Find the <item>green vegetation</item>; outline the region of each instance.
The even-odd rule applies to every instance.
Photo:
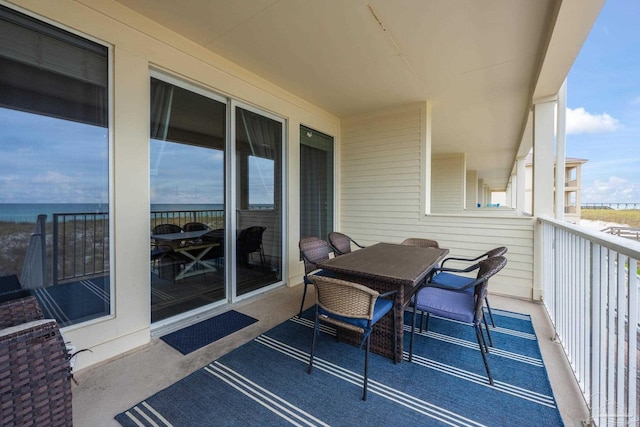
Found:
[[[624,210],[602,209],[581,209],[581,218],[588,220],[608,222],[627,225],[627,226],[636,228],[640,226],[640,210]]]

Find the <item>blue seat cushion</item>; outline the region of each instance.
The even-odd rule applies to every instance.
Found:
[[[394,301],[392,300],[382,298],[378,298],[375,303],[373,317],[370,325],[373,325],[392,309]],[[329,312],[318,306],[318,313],[332,318],[361,328],[365,330],[367,329],[368,321],[366,318],[354,318],[339,316]]]
[[[438,288],[430,287],[425,287],[418,293],[416,307],[419,310],[424,311],[439,316],[468,323],[473,323],[474,319],[474,315],[475,301],[474,294],[466,292],[461,292]]]
[[[331,271],[325,270],[319,270],[311,274],[314,275],[328,277],[335,277],[335,273]],[[304,283],[308,285],[313,283],[306,274],[304,277]]]
[[[445,272],[440,272],[432,277],[430,283],[435,284],[452,289],[460,289],[469,284],[473,282],[476,278],[467,277]],[[475,288],[471,287],[463,291],[473,293]]]

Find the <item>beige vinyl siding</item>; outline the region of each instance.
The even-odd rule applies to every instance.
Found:
[[[425,188],[420,179],[423,149],[426,139],[421,133],[426,117],[425,111],[419,103],[401,108],[343,120],[339,153],[338,216],[337,229],[351,235],[360,243],[368,245],[383,241],[398,243],[409,237],[424,237],[438,240],[441,246],[449,249],[451,255],[472,257],[498,246],[507,246],[509,263],[505,270],[492,280],[490,292],[526,298],[532,298],[534,219],[526,217],[497,217],[493,216],[424,214],[421,210],[421,195]],[[452,156],[453,164],[459,167],[463,160],[458,156]],[[464,180],[457,178],[457,185],[463,189]],[[459,168],[455,176],[463,176],[464,170]],[[458,191],[460,200],[464,202],[463,191]]]
[[[433,156],[431,164],[432,165],[431,186],[431,213],[459,213],[463,211],[465,199],[466,159],[465,154],[460,153],[448,155]]]
[[[467,171],[466,178],[466,195],[465,210],[472,211],[477,208],[478,198],[478,189],[477,185],[478,177],[478,171]]]
[[[412,219],[417,219],[420,203],[420,189],[418,179],[420,172],[419,142],[421,131],[420,107],[397,110],[380,116],[374,115],[346,120],[342,124],[339,173],[339,206],[343,213],[340,217],[343,226],[352,222],[359,222],[361,218],[378,218],[384,216],[395,221]]]

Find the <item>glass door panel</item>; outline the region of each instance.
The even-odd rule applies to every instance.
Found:
[[[225,178],[226,103],[185,88],[151,77],[150,177],[151,253],[151,315],[153,323],[227,298],[224,269],[225,263],[225,199]]]
[[[282,178],[284,122],[245,108],[235,107],[235,147],[236,181],[235,188],[237,236],[236,243],[236,295],[242,295],[282,280]]]
[[[328,235],[333,229],[333,138],[301,125],[300,142],[300,237],[316,237],[326,240]]]

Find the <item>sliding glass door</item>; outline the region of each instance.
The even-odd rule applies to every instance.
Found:
[[[284,128],[284,121],[261,111],[247,107],[238,107],[234,108],[235,128],[235,185],[236,215],[238,235],[236,242],[236,268],[237,280],[236,295],[242,295],[280,281],[282,277],[282,222],[283,218],[282,175]]]
[[[245,106],[174,79],[158,74],[151,77],[150,124],[150,210],[151,316],[153,322],[202,310],[214,303],[222,304],[282,281],[282,228],[283,214],[282,180],[284,120],[249,106]]]
[[[227,130],[226,118],[227,104],[225,100],[194,88],[185,89],[172,82],[151,78],[150,176],[151,264],[151,315],[153,323],[227,298],[224,269],[225,251],[225,150]]]

